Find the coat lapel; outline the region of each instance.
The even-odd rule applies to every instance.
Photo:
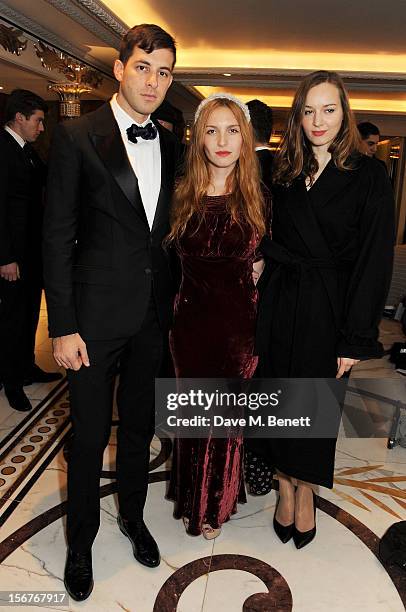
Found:
[[[325,206],[329,201],[337,196],[341,191],[345,190],[354,177],[354,171],[350,170],[339,170],[331,160],[312,187],[308,192],[306,192],[311,199],[316,205]]]
[[[93,116],[93,120],[89,134],[91,140],[98,154],[118,184],[126,198],[135,209],[141,218],[148,224],[139,189],[137,178],[132,168],[127,155],[117,123],[114,118],[110,105],[107,103],[100,108]]]
[[[332,258],[332,252],[328,246],[318,222],[312,204],[317,208],[325,205],[348,187],[355,177],[356,170],[340,171],[331,160],[311,189],[307,191],[304,178],[297,178],[286,192],[285,204],[291,216],[292,220],[307,246],[310,256],[317,258]]]
[[[314,258],[330,258],[331,254],[320,228],[310,203],[304,181],[303,179],[296,179],[290,188],[287,190],[285,204],[295,226],[305,243],[310,256]]]
[[[296,228],[303,240],[307,248],[310,257],[314,259],[321,260],[330,261],[332,265],[336,264],[334,255],[330,249],[323,234],[314,212],[309,198],[309,194],[306,189],[304,179],[296,179],[291,187],[287,191],[287,195],[285,204]],[[319,272],[321,276],[330,301],[331,306],[335,316],[337,324],[339,323],[339,313],[338,311],[339,301],[337,281],[336,275],[331,273],[331,270],[320,267]]]

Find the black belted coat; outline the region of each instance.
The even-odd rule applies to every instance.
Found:
[[[304,178],[297,178],[289,188],[276,188],[274,194],[272,228],[272,238],[265,237],[260,247],[268,262],[259,287],[261,296],[258,321],[257,348],[259,356],[259,375],[263,377],[323,377],[334,378],[337,374],[337,356],[359,359],[379,358],[382,354],[382,347],[378,340],[378,328],[391,278],[394,240],[394,197],[386,170],[375,159],[360,156],[353,170],[340,171],[331,160],[310,190],[306,190]],[[332,487],[335,440],[272,439],[249,442],[275,466],[283,472],[307,481]]]

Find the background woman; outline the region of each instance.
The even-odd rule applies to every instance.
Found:
[[[265,377],[340,377],[348,374],[352,366],[360,360],[380,357],[383,349],[378,341],[378,328],[391,276],[394,235],[393,195],[387,174],[379,162],[357,153],[358,134],[342,79],[335,73],[320,71],[308,75],[299,86],[290,112],[287,131],[275,163],[272,238],[264,237],[260,250],[270,258],[271,264],[261,280],[264,289],[259,312],[258,337],[260,348],[260,376]],[[293,535],[296,546],[301,548],[313,539],[316,531],[313,484],[333,487],[335,439],[274,439],[251,441],[250,446],[258,451],[278,470],[280,494],[274,520],[275,530],[282,541],[287,542]]]
[[[174,324],[171,336],[171,348],[177,378],[251,378],[257,364],[253,353],[255,330],[257,295],[252,276],[256,247],[265,230],[262,195],[248,107],[229,94],[215,94],[202,102],[196,113],[194,129],[186,163],[186,171],[175,192],[170,240],[174,241],[182,265],[182,283],[175,302]],[[242,437],[231,437],[227,439],[177,439],[175,443],[169,495],[175,502],[175,518],[184,518],[188,533],[196,535],[202,533],[207,538],[217,537],[222,524],[236,511],[237,500],[245,501],[241,477]]]

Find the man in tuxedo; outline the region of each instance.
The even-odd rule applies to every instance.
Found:
[[[4,129],[0,130],[0,348],[0,380],[4,385],[5,393],[11,407],[19,411],[30,411],[31,404],[24,392],[23,385],[33,382],[49,382],[61,378],[61,374],[45,372],[35,364],[34,348],[40,308],[42,285],[41,236],[43,209],[42,197],[46,176],[46,167],[31,145],[44,130],[44,118],[48,107],[42,98],[30,91],[18,89],[10,94],[6,107],[6,123]]]
[[[136,560],[149,567],[156,567],[161,562],[158,547],[142,518],[147,492],[150,443],[154,432],[154,380],[163,362],[168,329],[172,315],[173,289],[168,258],[161,244],[169,230],[169,212],[177,155],[177,139],[161,126],[151,122],[150,115],[161,103],[171,83],[176,51],[174,39],[157,25],[143,25],[133,27],[124,37],[113,70],[120,85],[118,94],[96,111],[56,128],[51,149],[44,231],[44,268],[50,332],[56,361],[68,370],[73,436],[69,459],[67,526],[68,553],[65,569],[65,587],[75,600],[87,599],[93,587],[91,547],[98,530],[100,518],[99,483],[104,451],[110,436],[114,383],[118,363],[120,375],[117,396],[119,418],[116,465],[119,513],[117,526],[129,538]]]

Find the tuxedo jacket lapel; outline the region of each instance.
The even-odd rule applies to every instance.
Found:
[[[161,182],[159,195],[152,228],[151,232],[163,222],[161,221],[167,221],[169,205],[168,198],[170,183],[169,176],[170,178],[170,162],[171,164],[168,139],[167,135],[158,122],[156,124],[159,134],[161,157]]]
[[[98,154],[120,187],[124,195],[137,212],[144,222],[148,224],[139,189],[137,178],[132,168],[127,155],[118,126],[109,103],[100,108],[98,112],[93,119],[94,122],[89,131],[90,138]]]

